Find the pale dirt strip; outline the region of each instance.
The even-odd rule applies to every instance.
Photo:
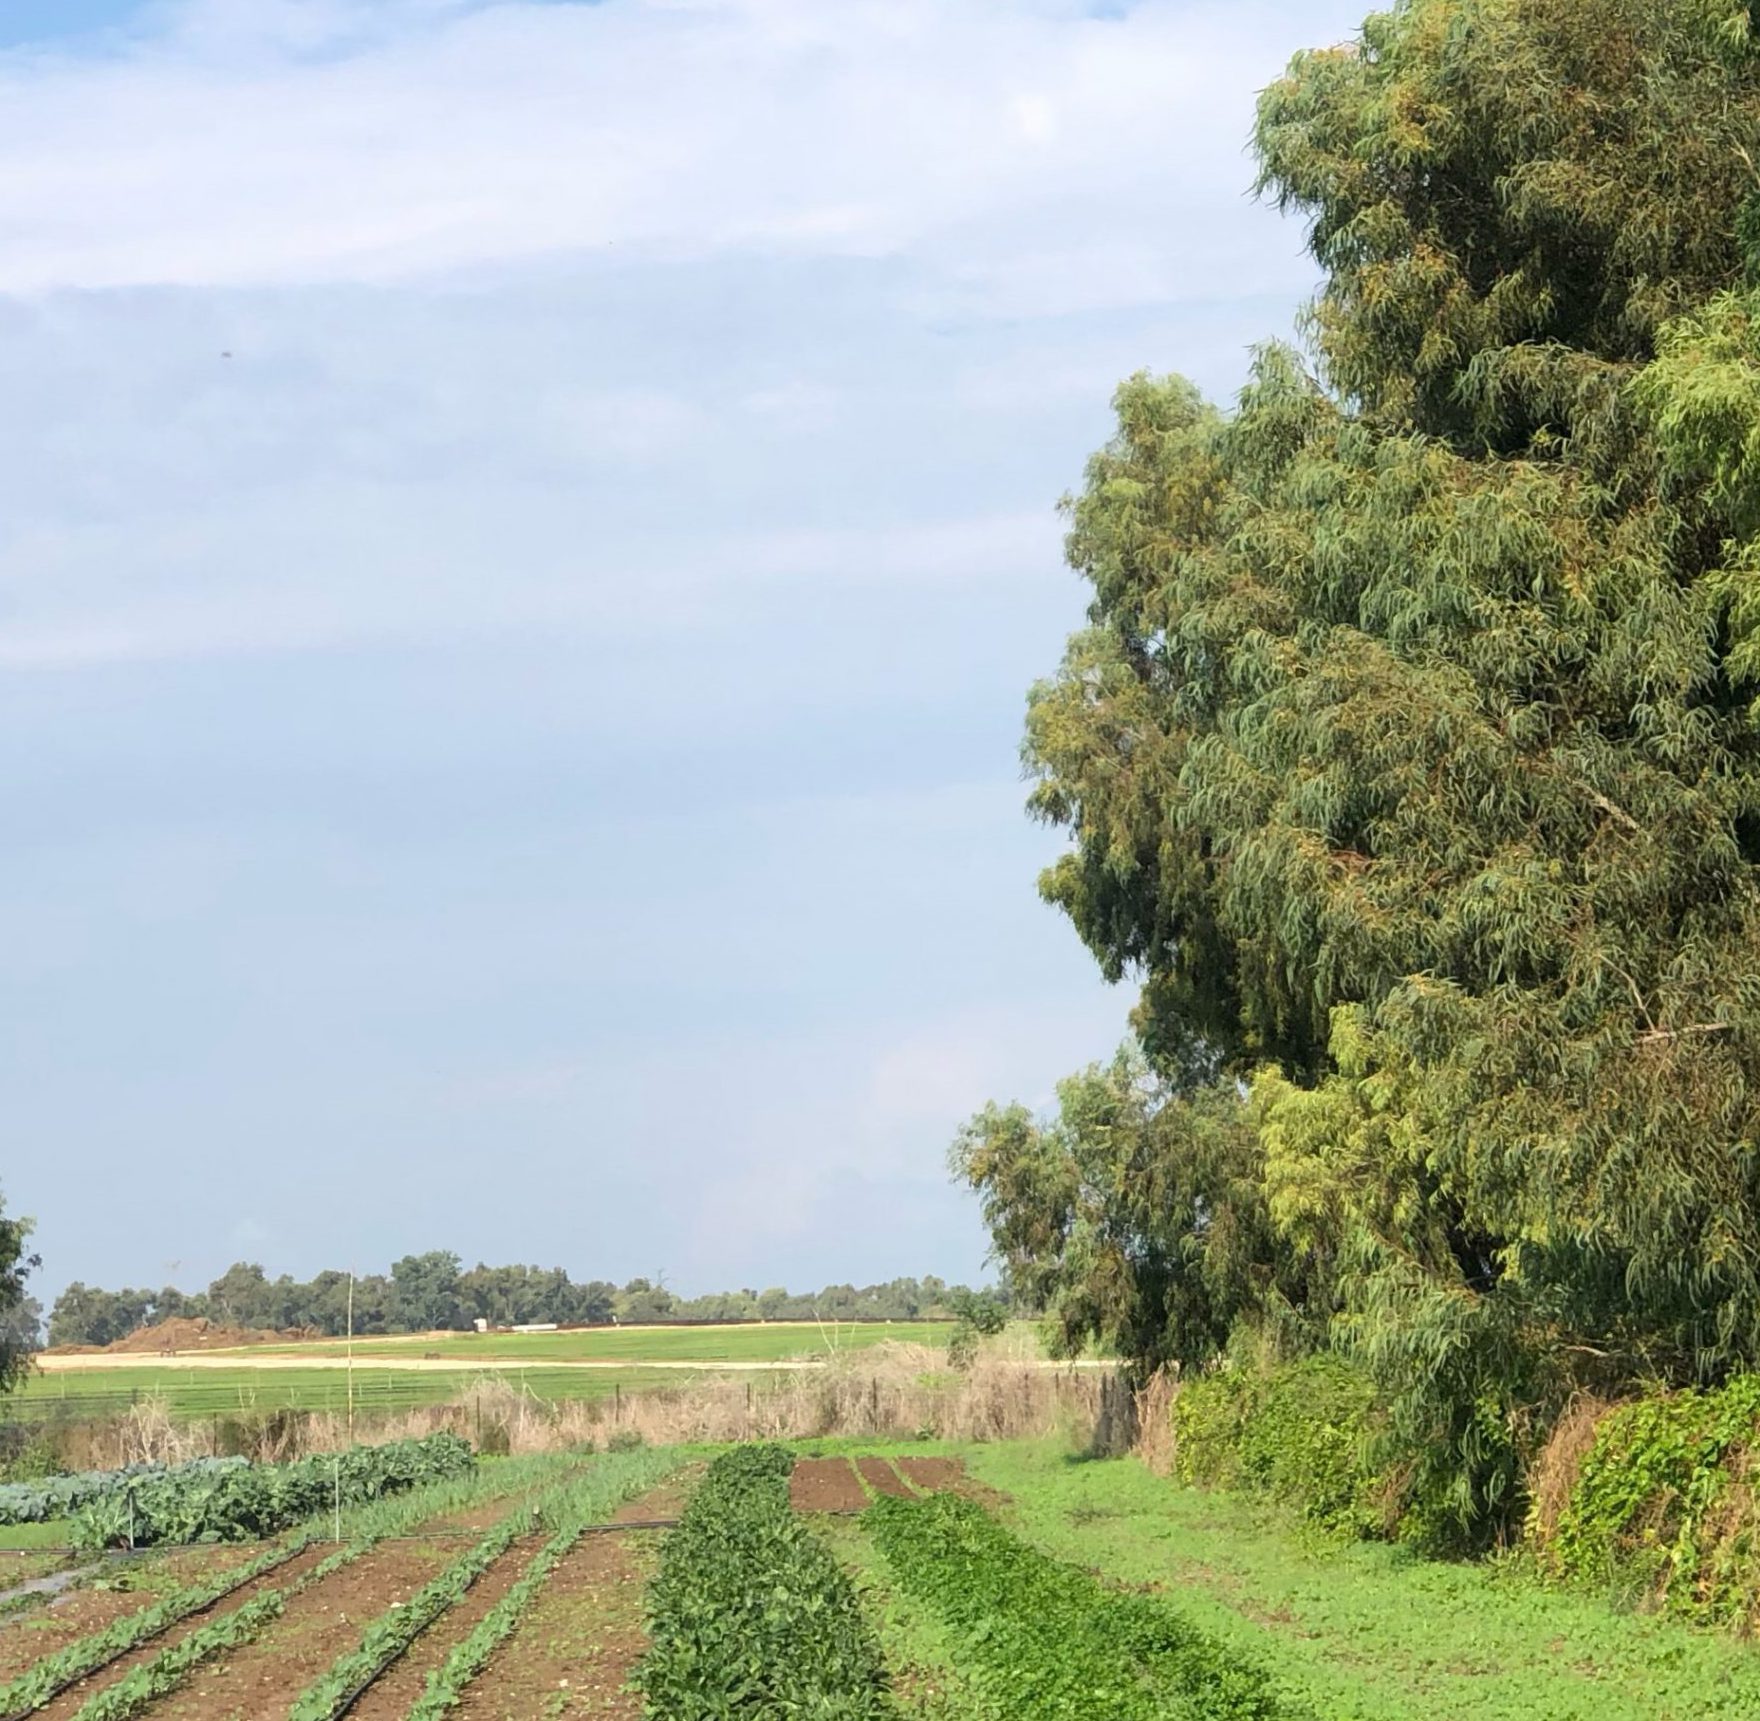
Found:
[[[378,1354],[354,1359],[353,1366],[362,1370],[461,1373],[570,1370],[673,1371],[695,1374],[786,1373],[825,1369],[830,1364],[823,1358],[791,1360],[571,1359],[467,1358],[413,1358]],[[45,1374],[119,1370],[195,1369],[348,1370],[350,1359],[329,1353],[261,1355],[242,1349],[223,1352],[38,1354],[35,1366]],[[1031,1365],[1045,1369],[1109,1369],[1115,1365],[1102,1361],[1059,1362],[1036,1358]]]

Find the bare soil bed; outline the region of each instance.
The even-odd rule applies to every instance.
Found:
[[[461,1721],[557,1721],[563,1717],[594,1717],[601,1721],[638,1721],[644,1708],[627,1684],[647,1645],[643,1616],[644,1591],[657,1563],[658,1537],[634,1530],[626,1533],[590,1532],[557,1567],[527,1614],[466,1692],[456,1714]],[[620,1509],[611,1521],[633,1523],[676,1516],[693,1477],[677,1478]]]
[[[856,1458],[855,1463],[862,1479],[875,1493],[896,1497],[911,1497],[914,1491],[902,1478],[888,1459],[868,1456]]]
[[[861,1511],[868,1503],[868,1496],[850,1461],[845,1458],[804,1459],[797,1462],[791,1476],[790,1488],[791,1504],[800,1512],[829,1511]]]
[[[429,1672],[440,1668],[453,1648],[462,1641],[520,1578],[542,1539],[533,1536],[515,1544],[468,1590],[462,1600],[447,1611],[363,1696],[351,1713],[351,1721],[401,1721],[425,1687]]]
[[[334,1551],[329,1546],[319,1545],[306,1550],[293,1560],[236,1591],[212,1607],[191,1616],[133,1652],[76,1685],[39,1712],[36,1721],[70,1721],[84,1703],[100,1691],[126,1677],[135,1667],[178,1643],[219,1616],[258,1597],[266,1591],[291,1583]]]
[[[78,1587],[49,1602],[0,1620],[0,1681],[11,1679],[76,1639],[105,1628],[118,1619],[152,1604],[158,1595],[228,1565],[245,1566],[254,1557],[255,1549],[219,1547],[153,1560],[138,1573],[138,1586],[125,1589]],[[129,1569],[117,1561],[106,1575],[113,1583]]]
[[[964,1461],[959,1459],[932,1457],[906,1457],[895,1460],[897,1469],[911,1485],[921,1492],[932,1492],[957,1489],[965,1479]]]
[[[460,1551],[456,1544],[412,1542],[381,1545],[295,1598],[262,1638],[195,1672],[184,1685],[144,1711],[154,1721],[265,1721],[286,1712],[298,1694],[342,1652],[354,1648],[365,1625],[396,1601],[406,1600]]]

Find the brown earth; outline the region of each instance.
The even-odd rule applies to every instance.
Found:
[[[513,1633],[466,1690],[456,1715],[463,1721],[559,1721],[564,1717],[593,1717],[600,1721],[639,1721],[644,1707],[627,1684],[647,1645],[642,1609],[645,1587],[657,1564],[658,1538],[643,1532],[620,1534],[600,1532],[587,1534],[554,1571]],[[614,1523],[674,1517],[696,1476],[689,1471],[618,1510]]]
[[[920,1492],[935,1492],[957,1488],[965,1478],[964,1460],[947,1458],[923,1457],[906,1457],[895,1460],[899,1472]]]
[[[913,1490],[901,1478],[890,1462],[882,1457],[858,1457],[854,1462],[862,1478],[876,1493],[896,1497],[911,1497]]]
[[[88,1634],[105,1629],[119,1619],[153,1604],[164,1594],[229,1564],[242,1567],[256,1557],[256,1551],[227,1546],[153,1559],[128,1570],[134,1585],[128,1589],[79,1587],[48,1603],[0,1621],[0,1682],[15,1677],[47,1655]],[[111,1583],[124,1576],[124,1568],[114,1565],[108,1574]]]
[[[225,1325],[202,1317],[177,1317],[140,1329],[100,1349],[106,1353],[129,1354],[149,1354],[296,1342],[311,1335],[299,1329],[252,1329]]]
[[[325,1546],[314,1546],[279,1568],[238,1589],[209,1608],[192,1615],[123,1658],[80,1682],[37,1713],[34,1721],[71,1721],[83,1704],[100,1691],[126,1677],[133,1669],[210,1623],[215,1618],[264,1594],[294,1581],[322,1561],[333,1550]]]
[[[285,1714],[298,1694],[341,1654],[357,1646],[363,1628],[394,1602],[407,1600],[459,1553],[456,1545],[412,1542],[381,1545],[296,1597],[260,1639],[192,1672],[184,1684],[142,1712],[153,1721],[259,1721]]]
[[[793,1469],[790,1485],[791,1503],[797,1511],[861,1511],[868,1503],[867,1493],[847,1458],[801,1459]]]

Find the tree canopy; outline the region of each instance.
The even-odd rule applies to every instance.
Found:
[[[27,1292],[28,1275],[39,1264],[36,1257],[26,1251],[32,1227],[29,1220],[9,1218],[0,1209],[0,1394],[14,1388],[30,1366],[30,1357],[37,1343],[40,1308]]]
[[[1151,1063],[1180,1091],[1210,1078],[1247,1099],[1260,1194],[1283,1263],[1271,1275],[1380,1374],[1399,1431],[1464,1525],[1507,1512],[1523,1433],[1580,1385],[1704,1381],[1760,1361],[1760,152],[1760,46],[1749,7],[1720,0],[1404,0],[1346,45],[1301,55],[1261,99],[1256,138],[1262,192],[1305,221],[1324,276],[1301,347],[1265,346],[1234,409],[1217,410],[1181,379],[1137,375],[1118,390],[1116,431],[1069,502],[1068,558],[1093,588],[1088,623],[1028,703],[1032,810],[1073,840],[1041,882],[1110,977],[1140,980],[1139,1033]],[[1168,1304],[1172,1333],[1143,1341],[1145,1358],[1218,1349],[1213,1308]],[[1206,1221],[1167,1171],[1187,1250],[1208,1251]],[[995,1163],[962,1149],[961,1168],[996,1201]],[[1075,1300],[1083,1275],[1062,1271],[1048,1290]],[[1192,1142],[1173,1132],[1164,1151],[1192,1166]]]

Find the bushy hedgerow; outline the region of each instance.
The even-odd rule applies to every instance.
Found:
[[[1365,1375],[1337,1356],[1317,1356],[1271,1369],[1235,1368],[1187,1381],[1179,1390],[1173,1408],[1176,1475],[1187,1483],[1229,1488],[1270,1498],[1329,1531],[1363,1538],[1388,1534],[1390,1488],[1375,1469],[1376,1428],[1373,1388]]]
[[[1760,1604],[1760,1522],[1750,1477],[1760,1420],[1760,1375],[1744,1375],[1713,1391],[1685,1390],[1617,1406],[1600,1419],[1575,1481],[1552,1525],[1536,1536],[1536,1552],[1558,1575],[1647,1592],[1673,1612],[1708,1621],[1736,1622],[1751,1618]]]

